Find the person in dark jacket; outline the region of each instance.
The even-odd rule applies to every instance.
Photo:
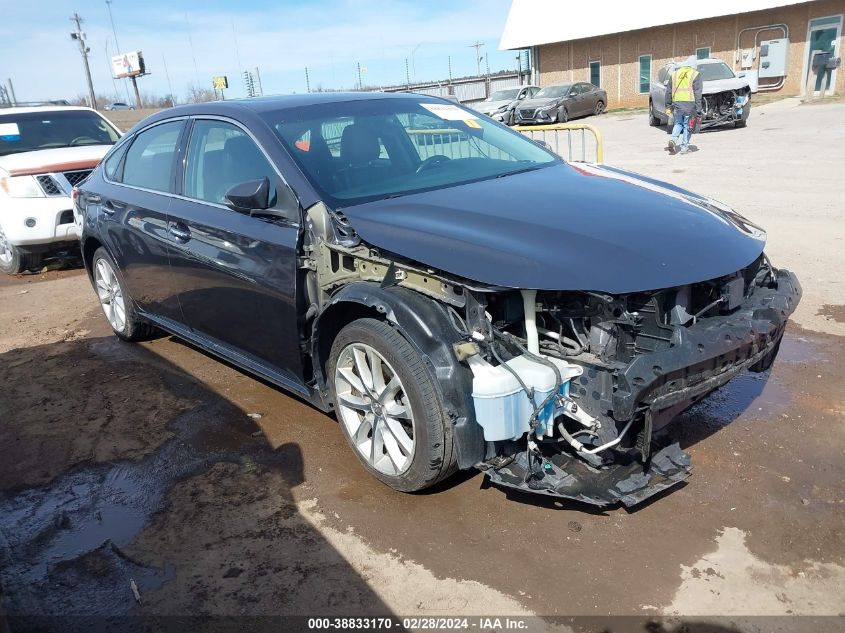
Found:
[[[702,97],[702,81],[700,75],[696,69],[696,61],[695,57],[691,57],[682,64],[678,66],[671,76],[668,86],[666,102],[667,112],[671,111],[674,115],[674,125],[668,145],[669,154],[688,153],[691,132],[690,125],[691,118],[701,109]]]

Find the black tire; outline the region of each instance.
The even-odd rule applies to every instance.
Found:
[[[137,342],[154,337],[158,332],[156,328],[142,319],[138,314],[136,306],[126,290],[126,286],[119,269],[116,263],[105,248],[101,247],[96,250],[92,259],[91,271],[95,292],[97,292],[96,278],[98,262],[103,259],[113,272],[124,301],[125,317],[125,326],[120,330],[110,322],[107,315],[107,321],[117,337],[128,342]],[[106,309],[101,300],[101,306],[106,314]]]
[[[39,268],[42,260],[41,254],[36,254],[30,253],[14,245],[8,244],[8,248],[12,258],[6,261],[0,257],[0,271],[9,275],[18,274]]]
[[[445,413],[442,394],[436,380],[418,352],[398,331],[386,323],[375,319],[366,318],[354,321],[342,329],[333,343],[327,367],[328,385],[342,431],[351,449],[361,463],[373,476],[397,491],[412,492],[428,488],[452,474],[456,469],[456,457],[454,453],[451,426]],[[413,417],[413,432],[414,450],[410,465],[401,474],[387,474],[378,470],[365,459],[354,442],[341,415],[337,396],[335,375],[339,359],[344,349],[355,343],[364,344],[376,350],[395,372],[400,381]]]
[[[649,100],[649,114],[648,118],[649,126],[656,127],[660,125],[660,119],[655,115],[652,102],[653,101]]]
[[[568,112],[565,106],[561,106],[558,110],[557,117],[557,123],[566,123],[569,121],[569,117]]]
[[[745,128],[747,125],[747,120],[743,119],[735,121],[735,125],[734,123],[735,128]]]
[[[598,100],[594,109],[594,115],[598,116],[602,114],[603,113],[605,108],[605,104],[603,101],[599,100],[599,102]]]

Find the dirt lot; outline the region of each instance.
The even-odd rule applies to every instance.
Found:
[[[845,614],[845,511],[841,469],[845,455],[845,289],[838,276],[845,267],[842,166],[845,162],[845,105],[801,106],[782,101],[754,110],[747,129],[710,132],[694,139],[701,151],[671,158],[663,151],[665,132],[647,127],[643,116],[607,116],[597,120],[606,138],[606,162],[661,177],[725,201],[768,229],[772,261],[797,271],[806,294],[787,333],[778,362],[768,374],[741,376],[673,422],[673,432],[693,458],[695,473],[688,483],[631,512],[619,508],[601,512],[576,504],[511,494],[486,485],[481,473],[463,473],[424,495],[396,494],[369,477],[352,457],[333,418],[168,336],[136,346],[111,337],[84,272],[72,270],[0,280],[0,583],[12,630],[31,630],[16,617],[35,614],[61,616],[39,622],[40,630],[86,630],[87,624],[68,615],[132,616],[314,614],[640,616],[637,620],[604,622],[608,630],[642,629],[642,617],[697,616],[713,630],[791,630],[803,624],[816,631],[841,628],[841,617],[810,620],[743,618],[747,616],[835,616]],[[557,619],[530,625],[590,628],[590,623]],[[676,619],[649,626],[651,631],[680,631]]]

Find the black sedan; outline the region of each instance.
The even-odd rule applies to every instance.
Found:
[[[597,504],[634,504],[688,477],[690,458],[660,432],[675,415],[746,368],[761,372],[773,363],[788,318],[801,294],[793,273],[773,267],[763,253],[764,231],[720,203],[663,183],[609,167],[569,164],[505,126],[451,102],[418,95],[324,93],[179,106],[153,115],[128,132],[75,194],[85,265],[109,323],[119,338],[134,342],[166,331],[335,413],[354,454],[369,472],[396,490],[413,491],[429,487],[459,469],[480,468],[498,485]]]
[[[576,83],[547,86],[535,94],[533,98],[522,101],[516,108],[514,120],[517,125],[536,124],[567,123],[572,118],[591,115],[600,115],[605,111],[607,103],[607,95],[606,91],[590,83],[580,82]]]

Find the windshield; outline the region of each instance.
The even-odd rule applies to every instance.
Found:
[[[516,88],[514,89],[500,90],[495,92],[490,96],[489,101],[497,101],[514,100],[516,99],[520,89]]]
[[[45,111],[39,112],[0,114],[0,156],[45,149],[98,144],[112,145],[120,138],[118,132],[96,113],[84,110],[72,111]]]
[[[732,70],[724,62],[717,63],[699,64],[697,69],[701,77],[702,81],[728,79],[734,78],[735,76]]]
[[[571,85],[561,85],[557,86],[549,86],[539,91],[534,97],[535,99],[544,98],[557,98],[568,94],[571,88]]]
[[[265,113],[264,117],[324,200],[336,208],[355,204],[508,175],[556,163],[559,159],[527,138],[459,105],[421,99],[392,98],[326,103]]]

